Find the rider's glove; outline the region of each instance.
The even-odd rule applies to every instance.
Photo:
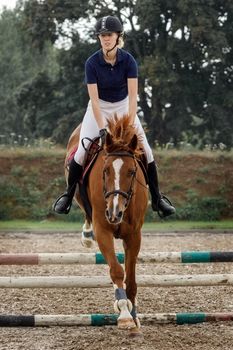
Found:
[[[102,144],[106,143],[105,142],[106,137],[107,133],[107,129],[104,128],[99,130],[99,135],[102,141]]]

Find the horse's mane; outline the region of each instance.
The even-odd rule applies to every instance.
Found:
[[[133,151],[129,148],[129,144],[132,139],[134,135],[136,135],[138,140],[136,150],[135,148],[134,153],[137,157],[138,156],[143,153],[142,148],[142,138],[139,134],[137,129],[131,124],[130,123],[130,118],[128,115],[124,115],[124,116],[120,118],[115,115],[115,116],[109,119],[108,122],[108,130],[112,138],[113,143],[111,145],[110,150],[107,151],[113,152],[122,151],[131,152]]]

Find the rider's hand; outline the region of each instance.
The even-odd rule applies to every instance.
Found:
[[[107,133],[107,129],[105,128],[99,130],[99,135],[102,141],[102,144],[106,143],[105,142],[106,137]]]

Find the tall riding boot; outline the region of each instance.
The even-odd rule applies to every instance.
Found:
[[[168,198],[162,195],[159,190],[158,179],[157,169],[156,166],[155,161],[154,161],[148,164],[148,173],[147,171],[148,179],[148,183],[151,195],[152,203],[152,210],[157,211],[160,217],[165,217],[171,215],[175,213],[175,209],[172,205]]]
[[[56,213],[63,214],[68,214],[70,210],[72,204],[72,200],[74,196],[76,188],[76,186],[78,182],[81,178],[82,174],[83,171],[82,166],[77,163],[76,163],[74,159],[72,159],[70,163],[69,169],[68,182],[68,186],[66,192],[59,197],[56,201],[53,206],[53,208]]]

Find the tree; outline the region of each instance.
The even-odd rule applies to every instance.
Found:
[[[1,133],[7,136],[11,132],[21,135],[29,136],[31,130],[24,122],[26,115],[19,107],[17,101],[22,84],[27,81],[28,82],[32,79],[42,70],[46,70],[52,79],[56,74],[57,68],[55,53],[54,49],[51,44],[46,44],[46,47],[42,55],[32,50],[30,45],[28,44],[27,35],[21,31],[19,14],[16,9],[15,11],[5,10],[0,14],[0,43],[1,47],[0,56],[0,72],[1,76],[0,91],[0,96],[1,106],[0,110],[1,128]],[[33,127],[37,128],[37,124]]]
[[[32,47],[39,52],[43,52],[49,40],[53,46],[57,39],[63,37],[70,41],[69,47],[56,49],[59,72],[55,79],[45,72],[31,81],[32,93],[28,95],[33,102],[38,93],[42,95],[43,83],[47,98],[36,104],[36,111],[30,111],[33,105],[22,94],[21,105],[31,121],[35,118],[36,135],[51,136],[61,143],[66,140],[70,131],[83,117],[88,97],[83,81],[85,60],[98,46],[94,38],[94,19],[108,14],[117,15],[123,22],[127,30],[126,37],[126,48],[136,57],[139,67],[139,114],[145,123],[151,145],[157,140],[162,145],[172,140],[177,146],[183,138],[202,147],[206,143],[226,143],[228,147],[232,147],[232,111],[233,21],[233,6],[231,0],[211,0],[207,2],[202,0],[143,0],[104,0],[74,1],[48,0],[25,0],[19,2],[18,11],[22,30],[28,33]],[[30,79],[25,85],[30,89]]]
[[[145,120],[149,128],[151,142],[157,138],[162,144],[172,139],[176,144],[181,138],[182,133],[191,133],[191,138],[197,134],[203,138],[203,142],[207,141],[206,135],[209,135],[209,142],[226,142],[228,146],[232,145],[232,127],[227,116],[229,112],[229,107],[225,108],[224,97],[229,88],[229,82],[230,74],[225,74],[225,79],[221,78],[216,67],[222,67],[221,71],[228,71],[232,63],[232,23],[232,5],[230,1],[211,1],[207,2],[186,0],[176,2],[168,0],[154,1],[147,0],[142,2],[137,1],[135,8],[140,32],[144,33],[138,47],[141,66],[141,104]],[[227,141],[219,130],[223,129],[220,124],[224,120],[224,130],[230,136]],[[138,38],[136,33],[134,39],[135,43]],[[215,99],[217,91],[219,99]],[[226,94],[232,95],[232,91]],[[211,104],[215,101],[215,107]]]

